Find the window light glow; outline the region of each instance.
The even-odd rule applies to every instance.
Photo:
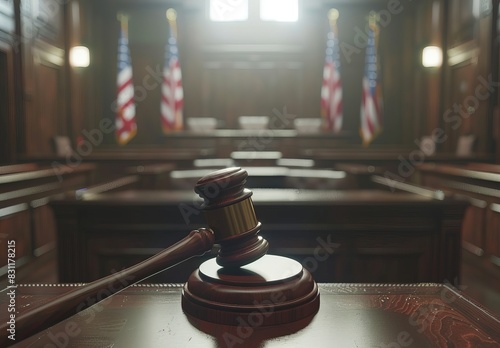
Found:
[[[221,22],[240,21],[244,21],[248,19],[248,0],[210,0],[209,5],[209,12],[210,20],[215,21]]]
[[[260,16],[261,20],[272,21],[290,22],[294,22],[298,20],[298,11],[299,13],[298,4],[298,0],[260,0]]]

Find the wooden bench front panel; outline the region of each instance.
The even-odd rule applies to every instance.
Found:
[[[334,191],[328,192],[302,191],[298,194],[291,191],[255,189],[254,202],[257,217],[262,224],[261,235],[271,243],[269,253],[287,256],[297,260],[310,270],[318,281],[353,282],[439,282],[458,279],[460,254],[460,227],[466,204],[455,201],[436,201],[410,194],[391,193],[379,191]],[[187,219],[181,212],[183,206],[191,206],[194,194],[190,191],[149,191],[132,190],[94,196],[89,200],[53,202],[58,224],[58,237],[60,241],[61,282],[91,281],[146,258],[181,239],[191,230],[205,225],[203,214],[197,210]],[[200,258],[166,271],[175,281],[183,281],[204,259]]]

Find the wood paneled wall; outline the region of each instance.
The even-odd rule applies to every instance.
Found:
[[[66,89],[66,66],[64,25],[66,6],[64,1],[36,1],[4,0],[0,2],[0,68],[2,76],[0,83],[0,128],[0,163],[14,163],[20,154],[53,154],[51,143],[52,138],[57,135],[68,135],[67,121],[71,119],[66,111],[67,98],[70,91]]]
[[[492,21],[492,36],[491,40],[492,54],[491,68],[493,76],[500,80],[500,25],[496,25],[500,19],[500,5],[498,0],[493,0]],[[496,88],[495,95],[493,102],[493,106],[491,124],[492,134],[493,150],[495,153],[495,159],[496,163],[500,163],[500,88]]]
[[[15,156],[15,149],[11,148],[10,145],[15,142],[14,114],[15,110],[15,103],[13,98],[14,94],[13,73],[13,54],[11,46],[0,40],[0,74],[3,80],[0,84],[0,163],[8,163],[14,160]]]
[[[58,135],[65,136],[69,135],[67,124],[69,119],[66,107],[67,99],[70,92],[66,87],[66,58],[64,28],[65,8],[63,2],[51,1],[22,1],[21,6],[21,26],[20,35],[23,58],[23,98],[25,114],[23,119],[25,142],[25,153],[30,154],[48,154],[53,153],[52,142],[53,137]]]
[[[337,7],[341,14],[339,21],[339,38],[342,46],[341,63],[344,100],[344,127],[353,134],[352,143],[359,143],[358,131],[360,123],[361,83],[364,67],[364,33],[367,13],[374,10],[384,14],[379,43],[384,97],[384,131],[374,144],[413,146],[414,141],[438,128],[446,132],[447,140],[439,146],[439,151],[454,152],[459,136],[473,133],[477,138],[477,152],[493,153],[500,122],[494,122],[493,111],[498,99],[491,85],[484,87],[491,95],[477,103],[473,99],[479,79],[498,81],[498,45],[491,48],[496,42],[498,1],[447,0],[405,1],[301,1],[300,20],[296,23],[259,22],[256,1],[251,1],[251,17],[246,23],[213,23],[206,18],[206,1],[166,1],[94,0],[40,1],[0,0],[0,69],[7,72],[7,79],[1,82],[3,106],[6,97],[9,105],[1,108],[2,138],[1,162],[15,162],[17,154],[42,155],[53,153],[51,138],[57,135],[68,135],[74,144],[84,130],[97,129],[102,118],[114,119],[117,41],[119,25],[116,19],[117,11],[130,13],[130,43],[136,91],[138,134],[129,145],[162,146],[164,141],[160,125],[160,85],[164,51],[169,29],[164,14],[169,6],[178,10],[179,44],[185,96],[185,117],[213,116],[219,119],[221,127],[236,128],[239,115],[270,115],[286,106],[288,112],[299,117],[320,117],[320,93],[326,36],[328,25],[326,15],[329,8]],[[420,63],[421,49],[430,43],[444,47],[444,63],[441,69],[427,70]],[[67,64],[69,47],[82,43],[91,49],[91,67],[84,69],[73,69]],[[446,113],[456,105],[466,111]],[[115,144],[114,134],[106,138],[107,144]]]
[[[15,33],[14,8],[13,1],[6,1],[0,1],[0,101],[0,164],[12,162],[15,158],[15,149],[9,145],[15,144],[15,120],[16,106],[14,98],[14,81],[16,77],[14,73],[14,60],[16,55],[14,35]]]
[[[476,136],[475,150],[482,153],[491,151],[491,142],[492,136],[491,125],[493,100],[495,96],[494,89],[498,76],[493,76],[491,66],[491,50],[493,5],[491,1],[451,0],[448,5],[448,27],[446,40],[445,69],[445,90],[442,109],[441,126],[446,132],[448,140],[443,143],[442,149],[449,152],[455,151],[459,137],[466,135],[472,135]]]
[[[303,2],[298,23],[263,22],[250,15],[248,22],[226,23],[211,22],[207,17],[205,1],[198,1],[188,5],[174,4],[178,14],[180,60],[182,65],[186,117],[208,116],[217,118],[223,127],[238,128],[237,117],[243,115],[273,115],[273,109],[281,110],[286,106],[289,113],[302,117],[320,117],[320,94],[328,24],[326,14],[331,6],[320,2]],[[341,62],[344,103],[345,129],[354,133],[353,142],[359,143],[358,132],[360,124],[361,83],[364,69],[367,15],[372,10],[390,13],[381,26],[379,47],[384,90],[384,133],[376,142],[388,144],[407,143],[413,135],[413,106],[415,93],[414,70],[416,59],[414,48],[415,33],[413,15],[414,4],[405,2],[391,15],[386,1],[353,4],[343,3],[335,5],[341,13],[339,21],[339,37],[342,47]],[[102,26],[96,42],[102,49],[99,53],[103,69],[97,84],[103,97],[101,107],[105,117],[114,118],[112,107],[115,96],[116,50],[118,32],[117,11],[125,11],[130,15],[129,38],[136,90],[138,134],[132,143],[160,143],[162,138],[160,126],[160,88],[158,82],[163,64],[163,53],[169,30],[165,15],[168,3],[133,4],[128,2],[113,1],[99,6],[98,19]]]

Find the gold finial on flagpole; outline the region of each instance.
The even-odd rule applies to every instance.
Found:
[[[166,17],[170,25],[171,30],[174,37],[177,38],[177,24],[176,26],[177,13],[173,8],[169,8],[166,12]]]
[[[126,31],[128,30],[128,21],[130,17],[129,15],[123,12],[118,12],[117,15],[117,19],[120,23],[123,29]]]
[[[166,12],[166,16],[169,21],[176,21],[177,15],[176,11],[172,8],[169,8]]]
[[[328,15],[327,15],[329,22],[331,30],[333,31],[336,36],[337,32],[337,21],[339,17],[339,12],[336,8],[332,8],[328,11]]]
[[[380,19],[380,15],[375,11],[370,11],[368,18],[369,23],[369,27],[373,30],[374,34],[375,42],[375,47],[378,47],[378,43],[379,29],[378,22]]]
[[[336,22],[339,17],[339,11],[335,8],[333,8],[328,11],[328,18],[330,22]]]
[[[380,15],[375,11],[370,11],[368,18],[369,26],[369,27],[373,30],[376,42],[378,42],[379,28],[378,23],[380,19]]]
[[[378,22],[380,17],[379,14],[375,11],[370,11],[370,12],[368,16],[368,20],[370,27],[377,27],[377,22]]]

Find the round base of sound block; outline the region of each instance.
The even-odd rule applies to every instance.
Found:
[[[289,323],[313,316],[319,310],[319,293],[317,285],[308,271],[298,262],[284,257],[270,255],[266,255],[256,261],[239,268],[225,268],[218,265],[214,258],[205,262],[190,277],[184,286],[182,294],[182,308],[186,314],[198,319],[216,324],[239,326],[271,326]]]

